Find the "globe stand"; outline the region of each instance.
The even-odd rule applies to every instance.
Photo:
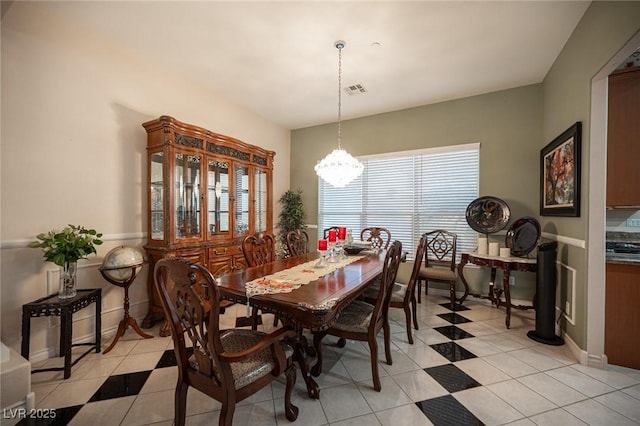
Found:
[[[103,277],[110,283],[123,288],[125,292],[124,299],[124,318],[120,321],[116,335],[112,343],[101,353],[105,354],[112,350],[116,343],[125,333],[129,326],[139,335],[145,339],[154,337],[155,336],[144,333],[139,327],[135,319],[129,315],[129,286],[132,284],[141,268],[141,264],[117,268],[108,268],[102,267],[99,269]],[[130,277],[122,281],[118,281],[111,278],[107,273],[109,271],[127,269],[127,267],[131,269]]]

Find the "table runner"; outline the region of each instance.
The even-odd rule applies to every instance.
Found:
[[[245,285],[247,300],[254,295],[284,293],[290,292],[321,277],[358,260],[365,257],[363,254],[356,256],[350,256],[340,259],[333,263],[327,263],[326,266],[316,267],[317,260],[312,260],[261,278],[248,282]]]

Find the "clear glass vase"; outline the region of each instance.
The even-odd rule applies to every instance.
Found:
[[[65,262],[60,271],[59,290],[58,298],[63,299],[73,298],[77,293],[76,289],[77,275],[77,261],[68,261],[70,262]]]

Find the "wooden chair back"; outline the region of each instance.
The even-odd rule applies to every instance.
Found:
[[[391,235],[390,231],[386,228],[380,227],[368,227],[361,230],[360,239],[363,241],[370,241],[372,244],[372,248],[380,250],[388,248],[391,241]]]
[[[290,256],[295,256],[307,254],[309,253],[309,237],[306,231],[300,229],[289,231],[286,235],[286,239],[287,249]]]
[[[245,259],[249,267],[263,265],[269,262],[275,261],[276,257],[275,238],[271,233],[258,232],[247,236],[243,241],[242,248]]]
[[[425,267],[436,266],[448,266],[450,270],[455,272],[457,243],[457,234],[452,232],[440,229],[438,229],[425,233],[427,240],[425,254]]]

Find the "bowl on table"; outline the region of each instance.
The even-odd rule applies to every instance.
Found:
[[[345,245],[343,248],[346,253],[350,255],[354,255],[359,253],[363,250],[367,248],[366,247],[354,245]]]

